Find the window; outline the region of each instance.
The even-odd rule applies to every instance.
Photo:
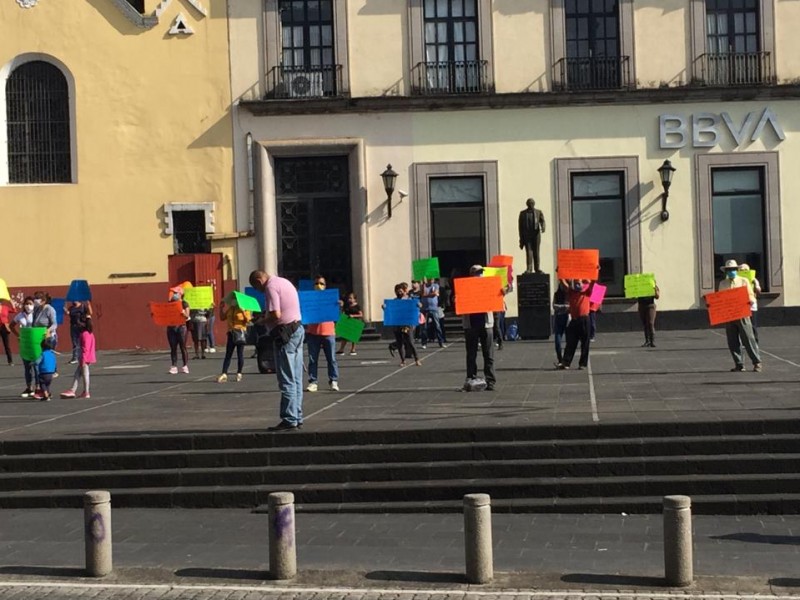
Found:
[[[774,9],[772,0],[691,0],[692,38],[694,61],[693,72],[694,80],[699,83],[719,86],[764,84],[773,82]]]
[[[493,75],[491,61],[492,45],[491,0],[410,0],[410,22],[412,62],[411,84],[413,93],[424,94],[456,94],[490,92],[493,88]]]
[[[635,79],[633,60],[633,0],[552,0],[551,21],[553,51],[553,89],[587,90],[598,89],[612,89],[632,86]]]
[[[343,95],[349,87],[347,69],[347,49],[346,0],[266,0],[266,32],[280,31],[280,40],[275,40],[273,35],[268,35],[267,60],[271,75],[268,79],[268,94],[280,98],[304,98]]]
[[[72,181],[69,86],[66,78],[59,68],[45,61],[36,60],[21,64],[12,71],[5,84],[8,170],[8,183],[67,183]]]
[[[175,254],[198,253],[207,253],[211,251],[211,243],[206,234],[215,233],[215,206],[213,202],[205,203],[166,203],[163,208],[164,216],[164,233],[173,236],[173,250]]]
[[[624,296],[624,276],[628,273],[638,273],[642,271],[640,234],[638,162],[636,157],[556,159],[556,242],[558,248],[597,248],[600,252],[600,282],[608,286],[608,296]]]
[[[721,277],[720,268],[728,258],[747,263],[756,270],[763,290],[775,293],[782,293],[783,285],[780,233],[780,189],[778,181],[778,154],[774,152],[745,152],[743,153],[697,155],[696,160],[698,175],[698,227],[701,295],[713,291]]]

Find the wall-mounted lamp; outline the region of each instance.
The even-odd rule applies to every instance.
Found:
[[[391,164],[388,164],[386,170],[381,175],[387,196],[387,201],[388,205],[387,210],[387,218],[392,218],[392,196],[395,189],[395,185],[398,174],[392,168]]]
[[[664,191],[662,197],[662,203],[661,220],[665,221],[669,219],[669,213],[667,210],[667,202],[669,195],[669,189],[671,185],[673,175],[676,170],[671,164],[670,160],[666,159],[658,170],[662,186]]]

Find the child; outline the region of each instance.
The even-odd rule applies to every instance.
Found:
[[[41,346],[43,351],[38,361],[38,388],[32,398],[43,401],[49,401],[51,397],[50,388],[54,375],[57,370],[57,361],[52,342],[46,338],[42,341]]]
[[[363,318],[363,313],[358,303],[355,292],[351,292],[346,295],[343,306],[343,310],[344,314],[352,318],[360,319]],[[336,354],[342,355],[347,344],[347,340],[343,339]],[[351,345],[350,355],[354,356],[357,355],[355,341]]]
[[[96,363],[96,341],[93,332],[92,316],[87,316],[85,327],[80,337],[79,363],[75,372],[71,389],[60,394],[60,398],[75,398],[78,385],[80,380],[83,379],[84,390],[80,397],[86,399],[90,398],[90,378],[89,365]]]
[[[91,305],[87,303],[79,301],[75,301],[64,307],[64,313],[69,317],[71,341],[72,345],[72,354],[69,364],[77,364],[80,345],[80,337],[84,329],[87,315],[91,315]]]
[[[222,372],[217,379],[217,383],[222,383],[228,380],[227,372],[230,365],[234,348],[236,348],[237,356],[237,367],[236,382],[241,381],[244,364],[244,348],[246,341],[246,336],[247,326],[252,317],[250,311],[240,309],[235,300],[230,300],[229,305],[223,300],[220,311],[222,319],[226,321],[228,327],[226,349],[222,367]]]

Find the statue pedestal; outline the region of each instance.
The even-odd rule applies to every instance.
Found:
[[[523,273],[517,276],[518,327],[519,335],[524,339],[533,339],[544,340],[549,339],[551,332],[550,295],[550,276],[545,273]]]

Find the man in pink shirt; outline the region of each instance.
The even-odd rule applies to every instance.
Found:
[[[303,345],[305,333],[301,321],[299,298],[297,291],[291,282],[284,278],[268,274],[260,269],[251,273],[249,277],[250,286],[266,294],[266,307],[264,321],[273,340],[278,382],[281,393],[280,416],[282,421],[270,431],[295,431],[303,425]]]

